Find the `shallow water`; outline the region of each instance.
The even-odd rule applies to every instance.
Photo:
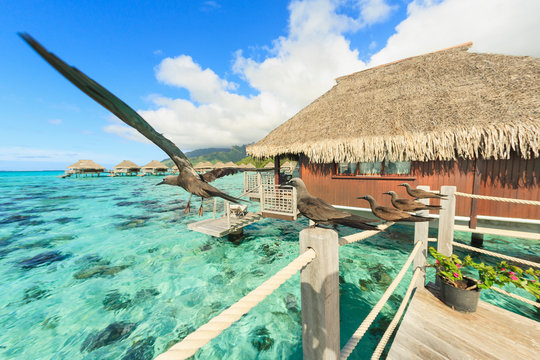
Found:
[[[154,186],[161,179],[156,177],[98,178],[61,179],[56,177],[61,172],[0,172],[0,326],[0,358],[19,359],[151,359],[232,304],[279,270],[298,255],[298,232],[308,224],[305,219],[295,222],[266,219],[245,228],[245,237],[237,243],[188,231],[186,225],[200,218],[195,214],[200,200],[194,200],[192,213],[186,216],[183,212],[188,196],[183,190],[166,186]],[[302,359],[299,274],[297,274],[240,320],[199,351],[195,358],[208,359],[248,359]],[[340,248],[341,340],[343,345],[372,308],[403,264],[412,248],[412,227],[396,225],[386,232],[359,243]],[[371,354],[404,293],[410,273],[351,357],[362,360]],[[531,241],[486,236],[485,247],[538,261],[539,245]],[[534,308],[485,290],[481,298],[530,317],[538,316]],[[241,194],[243,175],[235,175],[216,180],[216,186],[234,195]],[[204,218],[211,217],[212,201],[206,201]],[[342,228],[339,235],[348,235],[354,231]],[[255,211],[259,206],[253,202],[249,207]],[[468,234],[457,234],[466,242]]]

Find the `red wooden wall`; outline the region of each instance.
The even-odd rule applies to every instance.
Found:
[[[468,160],[460,159],[451,161],[412,162],[411,167],[411,175],[402,176],[344,177],[334,176],[334,164],[310,164],[305,156],[301,159],[301,176],[310,192],[315,196],[320,197],[332,204],[355,207],[368,207],[368,202],[355,198],[367,194],[372,194],[382,205],[391,206],[390,197],[381,193],[392,190],[396,191],[400,197],[408,197],[404,188],[397,185],[406,182],[415,187],[419,185],[427,185],[434,190],[439,190],[442,185],[455,185],[458,192],[473,193],[476,165],[480,176],[477,182],[478,194],[492,196],[540,201],[540,158],[525,160],[514,154],[509,160]],[[531,205],[521,205],[483,200],[478,200],[478,215],[532,219],[540,219],[540,207]],[[458,196],[456,204],[456,216],[470,216],[472,199]],[[431,204],[437,204],[436,200]]]

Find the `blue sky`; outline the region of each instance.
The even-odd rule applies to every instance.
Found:
[[[92,159],[109,168],[127,158],[142,166],[153,159],[162,160],[166,155],[154,145],[147,142],[78,90],[35,54],[15,33],[27,31],[47,48],[103,85],[139,112],[156,128],[184,150],[245,144],[259,139],[333,86],[335,78],[379,64],[470,41],[474,41],[473,51],[535,56],[540,57],[540,45],[535,36],[540,32],[537,16],[540,12],[540,2],[533,0],[407,0],[201,1],[0,1],[0,170],[29,170],[62,169],[79,159]]]

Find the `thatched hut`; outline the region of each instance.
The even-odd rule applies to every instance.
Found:
[[[65,176],[69,176],[73,175],[78,176],[83,175],[87,176],[88,175],[92,176],[95,174],[98,176],[105,171],[105,168],[92,160],[80,160],[75,163],[67,167],[68,171],[67,169]]]
[[[236,164],[231,161],[230,161],[224,164],[225,169],[226,168],[234,168],[239,167]]]
[[[472,43],[406,59],[338,78],[335,86],[257,143],[247,148],[247,154],[259,158],[294,154],[300,157],[300,175],[312,193],[333,204],[363,209],[367,205],[356,197],[370,193],[383,203],[389,204],[389,199],[381,194],[392,189],[403,197],[407,196],[399,184],[407,182],[414,186],[425,185],[437,190],[443,185],[455,185],[460,192],[525,199],[540,200],[540,58],[474,53],[468,51]],[[456,207],[457,215],[475,219],[484,217],[540,219],[540,208],[536,206],[501,204],[458,197]]]
[[[123,176],[130,175],[136,175],[140,171],[141,167],[132,162],[128,160],[123,160],[123,161],[114,167],[113,166],[113,170],[111,173],[112,176],[125,175]]]
[[[141,167],[141,172],[145,175],[162,175],[168,172],[168,167],[164,164],[156,160],[152,160],[151,162]]]
[[[213,165],[213,169],[223,168],[225,165],[224,163],[220,161]]]
[[[250,163],[246,164],[244,164],[244,168],[249,169],[255,169],[257,168],[254,164]]]
[[[213,169],[213,166],[211,162],[207,161],[205,162],[201,162],[195,165],[194,167],[197,172],[202,173],[209,171]]]

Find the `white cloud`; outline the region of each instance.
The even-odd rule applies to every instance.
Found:
[[[471,41],[473,45],[472,51],[485,52],[513,55],[526,55],[540,57],[540,43],[537,38],[540,31],[540,23],[538,19],[540,12],[540,1],[536,0],[454,0],[440,1],[416,0],[408,5],[408,17],[396,27],[396,33],[389,38],[386,47],[373,56],[370,62],[370,66],[377,65],[400,59],[433,51]]]
[[[51,124],[56,125],[57,125],[57,126],[62,124],[62,120],[60,119],[51,119],[47,121]]]
[[[359,60],[358,52],[350,48],[350,43],[343,34],[384,19],[392,9],[382,0],[357,0],[353,9],[359,13],[357,17],[340,13],[340,8],[348,1],[310,0],[306,1],[293,1],[290,5],[289,35],[275,39],[263,62],[244,56],[241,50],[237,52],[232,70],[256,91],[256,95],[244,96],[236,94],[237,84],[222,78],[210,69],[204,69],[186,54],[164,59],[156,68],[156,77],[163,83],[187,89],[191,100],[156,97],[152,99],[158,110],[139,111],[141,115],[153,126],[184,149],[188,149],[249,143],[261,139],[271,130],[290,117],[334,85],[336,77],[365,68],[365,64]],[[135,140],[140,137],[132,130],[122,125],[109,125],[106,130]]]

